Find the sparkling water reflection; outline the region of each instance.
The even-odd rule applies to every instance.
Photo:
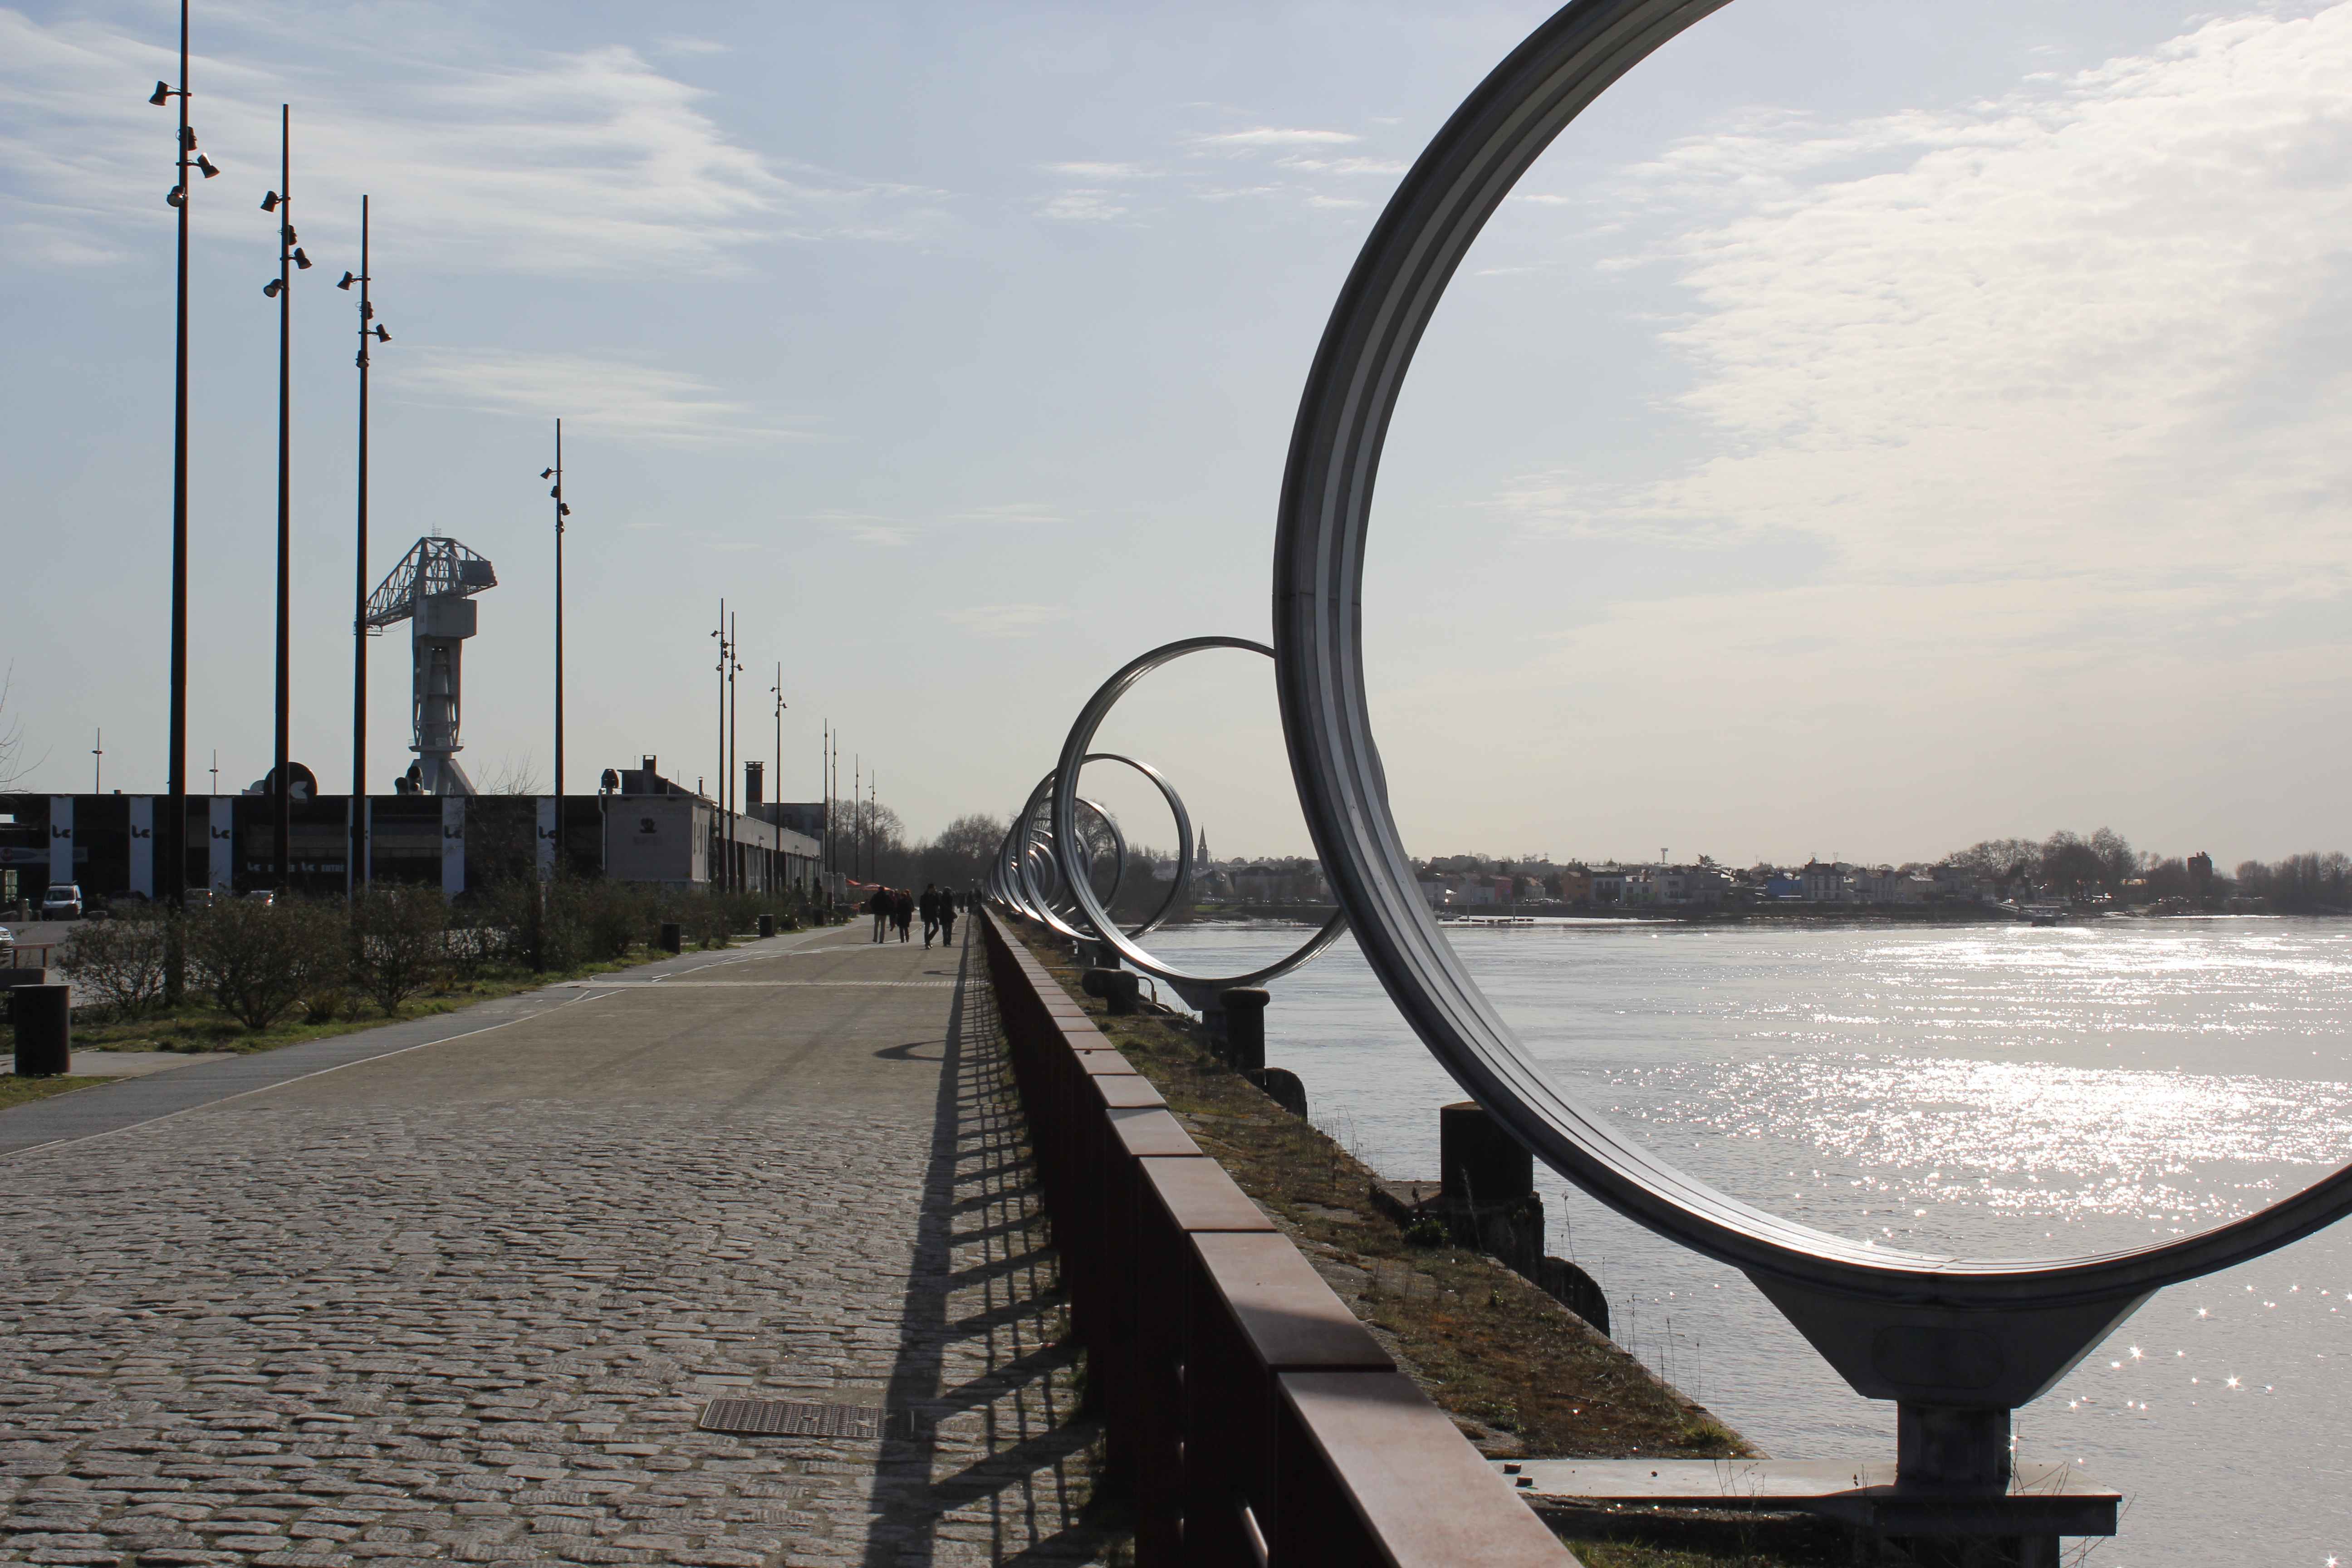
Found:
[[[1794,1219],[1885,1245],[2009,1257],[2072,1253],[2146,1243],[2250,1211],[2352,1159],[2352,921],[2109,921],[2091,927],[1690,929],[1568,921],[1450,932],[1480,983],[1558,1079],[1693,1173]],[[2239,1270],[2161,1293],[2019,1421],[2023,1450],[2069,1458],[2130,1497],[2121,1536],[2093,1561],[2130,1564],[2203,1563],[2221,1545],[2266,1561],[2318,1563],[2347,1550],[2352,1475],[2352,1237],[2342,1226]],[[1548,1179],[1555,1248],[1593,1269],[1612,1299],[1620,1339],[1776,1455],[1814,1458],[1891,1456],[1891,1409],[1855,1397],[1738,1275],[1661,1242]],[[1459,1095],[1406,1030],[1350,942],[1276,986],[1269,1058],[1303,1075],[1317,1121],[1392,1175],[1434,1173],[1436,1105]],[[1154,942],[1180,963],[1244,960],[1295,943],[1296,928],[1220,926],[1166,931]]]

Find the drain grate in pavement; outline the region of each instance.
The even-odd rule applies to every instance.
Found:
[[[697,1424],[701,1430],[746,1435],[822,1436],[866,1440],[914,1436],[915,1415],[911,1411],[887,1412],[880,1408],[786,1401],[718,1399],[707,1404]]]

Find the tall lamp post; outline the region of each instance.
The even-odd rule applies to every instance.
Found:
[[[775,806],[774,824],[777,830],[778,853],[781,858],[783,815],[781,808],[782,784],[782,717],[787,706],[782,694],[780,660],[776,667],[776,683],[771,689],[774,699],[775,741],[774,763],[769,790],[772,803]]]
[[[378,343],[391,341],[387,329],[374,322],[370,289],[370,200],[362,195],[362,266],[357,274],[346,270],[336,287],[347,291],[358,285],[359,343],[355,363],[358,374],[355,583],[351,840],[347,868],[347,893],[358,891],[367,884],[369,825],[366,784],[366,719],[368,623],[369,382],[372,335]]]
[[[735,616],[730,613],[728,618],[728,733],[727,771],[722,782],[726,801],[729,838],[729,870],[731,889],[739,891],[746,879],[735,861],[739,835],[738,824],[741,799],[739,792],[740,773],[737,726],[739,710],[738,679],[742,668],[737,656],[740,649]]]
[[[560,874],[566,863],[565,852],[567,844],[563,805],[563,788],[565,773],[563,588],[563,540],[570,510],[562,496],[563,474],[561,416],[555,420],[555,457],[553,466],[542,470],[541,478],[554,480],[549,494],[554,504],[554,756],[552,787],[555,801],[557,868]]]
[[[711,880],[714,890],[726,891],[731,868],[730,844],[732,826],[727,823],[729,754],[729,706],[730,671],[734,657],[726,603],[723,596],[719,602],[718,626],[710,635],[719,640],[718,676],[718,722],[716,743],[719,787],[711,795],[718,819],[714,826],[717,864],[713,866]]]
[[[181,0],[178,88],[158,79],[148,102],[161,108],[178,99],[178,122],[175,142],[176,182],[165,200],[177,213],[176,339],[166,830],[162,892],[173,910],[184,906],[186,866],[186,804],[187,577],[189,547],[187,516],[188,425],[190,174],[192,167],[208,181],[221,172],[199,153],[188,115],[189,4]],[[170,980],[175,1001],[181,980],[175,952]]]
[[[291,217],[290,174],[290,106],[281,104],[281,186],[266,194],[260,208],[278,217],[280,274],[264,287],[265,296],[278,300],[280,310],[278,396],[275,727],[271,787],[275,845],[275,887],[283,890],[290,886],[290,792],[289,763],[290,683],[290,285],[294,270],[310,268],[312,264],[300,248]]]

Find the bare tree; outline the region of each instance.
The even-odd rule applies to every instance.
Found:
[[[0,674],[0,790],[12,789],[17,781],[46,762],[47,753],[28,763],[23,762],[23,734],[21,720],[7,715],[7,702],[13,685],[13,664],[5,674]]]
[[[499,765],[488,773],[480,788],[483,795],[534,796],[547,793],[537,772],[532,753],[526,751],[519,759],[509,756],[501,760]]]

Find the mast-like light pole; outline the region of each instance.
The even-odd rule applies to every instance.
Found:
[[[727,822],[730,721],[729,710],[730,671],[733,654],[726,601],[720,598],[718,624],[711,635],[719,640],[716,743],[719,788],[711,795],[718,820],[714,824],[714,848],[719,864],[713,867],[711,880],[714,890],[726,891],[731,871],[730,854],[731,826]]]
[[[736,641],[733,615],[727,616],[727,777],[719,781],[727,791],[727,885],[740,891],[744,880],[736,870],[736,823],[744,796],[739,794],[739,779],[743,771],[740,759],[744,755],[736,746],[736,712],[741,712],[736,694],[736,676],[743,672],[743,661],[735,655],[743,645]]]
[[[177,257],[175,385],[166,831],[163,847],[163,872],[160,891],[173,909],[184,907],[186,864],[186,755],[188,519],[187,515],[188,431],[190,168],[210,180],[221,172],[198,152],[188,112],[189,3],[181,0],[178,88],[158,80],[148,102],[160,107],[177,98],[176,182],[165,199],[177,212]],[[175,1001],[182,979],[175,951],[170,982]]]
[[[280,312],[278,398],[275,731],[271,800],[275,841],[275,887],[284,890],[290,886],[290,780],[289,776],[290,665],[290,286],[293,271],[312,266],[299,247],[290,215],[290,106],[281,104],[281,187],[268,193],[260,206],[279,216],[280,275],[264,287],[265,296],[278,300]]]
[[[374,322],[370,289],[370,200],[362,195],[362,265],[357,275],[346,270],[337,288],[347,290],[358,284],[359,344],[355,361],[358,375],[354,643],[351,837],[347,869],[347,892],[356,892],[367,884],[369,834],[366,776],[367,620],[369,531],[369,385],[371,335],[379,342],[389,342],[388,330]]]
[[[563,541],[570,510],[562,496],[563,474],[561,418],[555,420],[555,459],[552,467],[542,470],[541,478],[554,480],[549,495],[554,503],[554,699],[553,705],[554,756],[552,786],[555,802],[557,871],[561,874],[565,865],[566,836],[563,802],[565,763],[564,704],[563,563]]]
[[[782,718],[788,706],[782,696],[781,678],[781,661],[776,666],[776,683],[772,689],[772,694],[774,698],[775,736],[775,754],[773,782],[770,787],[771,797],[780,805],[782,793]],[[781,831],[781,811],[777,823]]]

